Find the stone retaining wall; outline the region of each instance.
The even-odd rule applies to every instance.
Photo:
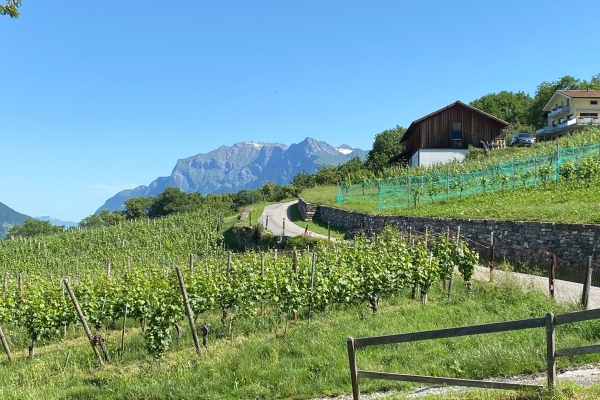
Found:
[[[490,236],[493,231],[495,239],[496,258],[530,263],[543,266],[548,265],[552,253],[558,257],[559,266],[580,268],[586,265],[588,256],[594,256],[594,267],[600,267],[600,263],[596,258],[596,249],[600,249],[600,225],[521,221],[507,221],[470,219],[410,217],[391,215],[373,215],[345,210],[328,206],[318,206],[315,218],[324,222],[330,222],[332,226],[344,227],[351,235],[361,230],[369,236],[381,232],[387,224],[407,232],[424,233],[426,229],[432,232],[445,234],[448,228],[454,233],[460,225],[461,236],[465,236],[470,244],[485,255],[489,254]],[[298,209],[304,208],[299,204],[307,202],[300,198]]]

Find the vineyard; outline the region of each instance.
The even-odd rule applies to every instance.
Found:
[[[191,321],[193,335],[197,324],[202,333],[204,347],[208,349],[209,324],[202,324],[203,316],[215,312],[221,315],[221,325],[211,328],[233,338],[237,321],[246,318],[269,318],[287,324],[288,320],[310,319],[311,312],[320,312],[332,306],[366,304],[376,313],[380,301],[409,288],[416,299],[419,290],[422,304],[427,303],[427,291],[437,281],[447,281],[451,295],[453,270],[457,266],[465,281],[469,281],[479,257],[461,241],[451,237],[403,237],[401,233],[389,228],[373,239],[360,236],[352,241],[324,242],[309,251],[227,253],[222,248],[218,230],[220,221],[207,212],[134,222],[96,230],[86,229],[33,239],[11,238],[0,242],[0,264],[5,269],[0,310],[0,333],[8,356],[11,335],[17,334],[28,337],[30,359],[34,357],[36,344],[59,340],[82,322],[100,363],[111,359],[103,344],[105,332],[123,330],[120,354],[125,350],[125,325],[127,320],[139,323],[145,345],[153,359],[160,359],[176,340],[180,342],[183,321]],[[196,351],[203,350],[195,337]],[[96,346],[100,347],[104,355],[100,357]]]
[[[600,130],[592,128],[573,136],[566,136],[552,142],[541,142],[530,148],[511,148],[495,150],[486,155],[477,149],[471,149],[468,158],[463,162],[453,162],[425,167],[400,169],[392,167],[387,173],[395,175],[374,180],[338,186],[336,204],[349,201],[373,203],[377,210],[401,207],[416,207],[421,203],[434,203],[441,200],[522,187],[546,186],[548,183],[557,181],[566,182],[577,181],[577,183],[588,184],[597,178],[600,168],[598,162],[600,151]]]

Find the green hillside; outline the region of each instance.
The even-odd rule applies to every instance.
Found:
[[[12,225],[19,224],[19,225],[23,224],[26,220],[32,218],[28,216],[17,212],[4,204],[0,202],[0,239],[4,238]]]

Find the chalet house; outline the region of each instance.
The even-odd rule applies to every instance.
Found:
[[[562,135],[574,131],[583,129],[586,126],[600,126],[600,118],[599,120],[600,107],[599,103],[600,97],[600,90],[557,90],[543,110],[548,119],[547,126],[540,128],[536,130],[536,136],[541,139],[546,139]]]
[[[406,143],[406,149],[401,153],[391,158],[388,163],[403,162],[415,167],[431,165],[437,163],[444,163],[454,159],[463,160],[467,153],[469,145],[478,146],[482,140],[487,143],[494,141],[509,124],[502,120],[467,104],[457,101],[456,102],[412,122],[401,139],[401,143]]]

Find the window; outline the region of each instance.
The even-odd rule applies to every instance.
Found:
[[[460,122],[453,122],[452,127],[452,140],[462,141],[462,123]]]
[[[598,101],[596,100],[590,100],[590,104],[593,105],[597,105],[598,103]]]
[[[586,113],[582,112],[581,114],[580,112],[580,117],[598,117],[598,113]]]

